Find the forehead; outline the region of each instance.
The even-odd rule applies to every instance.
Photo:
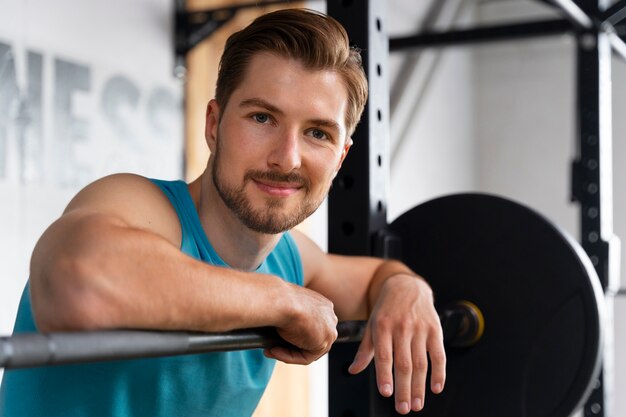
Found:
[[[345,117],[347,106],[347,89],[340,74],[330,70],[316,70],[305,68],[300,61],[267,53],[260,53],[253,56],[248,66],[242,81],[234,91],[229,101],[235,104],[250,98],[261,98],[271,103],[283,111],[297,113],[309,113],[306,117],[327,118],[332,118],[345,127]]]

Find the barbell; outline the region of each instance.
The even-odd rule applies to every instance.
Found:
[[[534,210],[506,199],[484,194],[460,194],[435,199],[413,208],[389,225],[388,230],[400,243],[401,250],[394,255],[428,280],[436,296],[436,306],[441,319],[448,360],[446,390],[436,397],[428,392],[422,416],[448,416],[567,417],[585,401],[600,370],[603,337],[604,297],[593,265],[582,249],[572,238]],[[213,334],[124,330],[80,333],[20,334],[0,338],[0,366],[8,370],[36,366],[272,347],[285,344],[274,329],[264,328]],[[348,403],[362,401],[350,388],[349,376],[345,369],[331,369],[328,377],[336,382],[331,397],[342,398]],[[365,322],[339,322],[336,349],[361,340]],[[393,399],[387,399],[389,408],[393,410]]]
[[[238,350],[270,348],[278,346],[289,346],[273,328],[259,328],[219,333],[169,332],[128,330],[115,330],[80,332],[44,333],[24,333],[11,336],[0,337],[0,366],[8,370],[44,366],[104,361]],[[445,344],[452,346],[470,346],[479,340],[484,326],[481,314],[476,306],[466,301],[450,304],[441,316],[442,323],[445,330]],[[365,321],[344,321],[337,324],[338,337],[335,343],[357,342],[361,340],[366,326]]]

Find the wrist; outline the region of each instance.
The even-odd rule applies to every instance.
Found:
[[[296,322],[300,320],[303,314],[301,303],[299,301],[298,292],[303,289],[295,285],[287,282],[279,278],[279,284],[274,287],[276,292],[268,300],[270,303],[269,308],[277,313],[271,326],[281,328],[288,324]]]
[[[394,284],[402,285],[406,284],[419,286],[421,291],[425,290],[432,293],[432,290],[430,286],[423,277],[419,275],[412,272],[398,272],[390,275],[384,280],[382,286],[384,287],[387,285],[396,285]]]
[[[370,292],[368,298],[369,303],[368,308],[368,314],[371,313],[380,296],[398,286],[406,286],[404,290],[408,291],[412,286],[418,286],[420,292],[424,292],[433,296],[432,290],[430,286],[423,277],[409,270],[402,271],[396,271],[384,276],[378,281],[378,285],[370,287]]]

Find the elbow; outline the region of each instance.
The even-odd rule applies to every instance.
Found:
[[[39,270],[31,267],[30,290],[31,303],[34,322],[40,332],[74,331],[89,330],[101,327],[99,324],[96,292],[90,283],[90,273],[88,263],[79,259],[74,259],[60,256],[49,264],[45,270]]]

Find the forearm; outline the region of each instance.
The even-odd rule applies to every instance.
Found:
[[[419,281],[418,285],[422,286],[425,290],[430,291],[430,288],[426,282],[418,275],[403,263],[395,260],[386,260],[381,263],[375,271],[369,284],[367,293],[368,311],[368,316],[372,311],[379,297],[382,288],[386,281],[391,278],[398,275],[408,275]]]
[[[184,254],[176,247],[158,235],[113,222],[109,219],[91,218],[73,224],[70,230],[61,224],[56,229],[63,229],[64,240],[59,240],[54,225],[44,236],[34,252],[31,268],[31,291],[35,316],[38,326],[43,330],[54,330],[118,328],[179,329],[205,331],[221,331],[239,328],[277,325],[286,315],[284,306],[290,301],[280,296],[288,285],[278,278],[254,274],[208,265]],[[64,242],[57,246],[51,242]]]

